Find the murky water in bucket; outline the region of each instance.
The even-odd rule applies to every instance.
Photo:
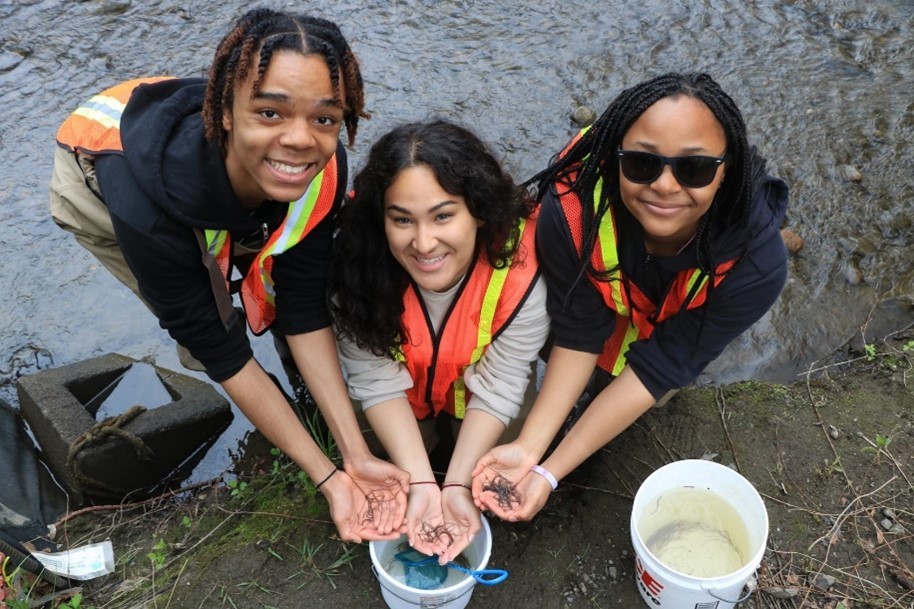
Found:
[[[690,576],[709,578],[723,576],[738,570],[745,564],[750,554],[749,534],[745,523],[735,509],[719,495],[708,490],[693,488],[679,488],[664,493],[651,503],[652,507],[648,507],[638,523],[638,530],[648,549],[656,558],[671,569]]]
[[[87,410],[95,416],[96,420],[101,421],[109,417],[122,414],[132,407],[138,405],[149,409],[165,405],[174,400],[161,380],[153,366],[142,361],[134,364],[117,379],[92,399],[86,406]]]

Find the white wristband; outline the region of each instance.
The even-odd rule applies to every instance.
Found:
[[[558,487],[558,482],[554,475],[540,465],[535,465],[531,467],[531,471],[543,476],[550,484],[553,491]]]

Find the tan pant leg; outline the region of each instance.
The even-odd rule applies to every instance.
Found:
[[[111,219],[106,206],[92,190],[99,191],[94,172],[89,163],[81,167],[75,154],[59,146],[55,153],[54,164],[50,187],[49,200],[52,219],[58,226],[74,235],[77,242],[91,253],[115,278],[131,290],[150,311],[156,314],[139,292],[137,279],[131,271],[117,242]],[[177,352],[182,365],[190,370],[205,371],[204,367],[183,345],[177,345]]]
[[[77,242],[91,253],[112,275],[129,288],[147,305],[139,293],[137,281],[127,264],[122,251],[117,242],[109,213],[105,205],[88,186],[87,180],[92,181],[94,176],[87,176],[79,165],[76,155],[59,147],[55,154],[54,165],[50,187],[50,205],[51,215],[55,223],[65,230],[74,234]]]
[[[659,400],[655,403],[652,407],[656,408],[665,406],[669,401],[671,399],[681,390],[679,389],[675,389],[668,392]]]

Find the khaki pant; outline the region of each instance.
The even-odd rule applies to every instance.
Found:
[[[91,157],[77,155],[59,146],[55,154],[50,187],[50,209],[52,218],[58,226],[74,235],[78,243],[86,249],[119,281],[130,289],[151,312],[156,313],[139,292],[137,280],[127,263],[117,241],[108,209],[98,195],[100,191]],[[185,347],[177,345],[179,360],[184,367],[192,370],[205,371],[203,365],[191,355]]]

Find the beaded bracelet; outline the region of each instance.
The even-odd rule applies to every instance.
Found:
[[[339,471],[338,467],[334,467],[330,474],[329,474],[319,483],[315,486],[315,490],[319,490],[333,475]]]
[[[558,487],[558,482],[552,473],[547,470],[539,465],[533,465],[530,472],[534,472],[542,476],[550,483],[552,490],[554,490]]]
[[[453,487],[461,487],[466,489],[472,491],[472,487],[464,483],[454,482],[446,483],[441,486],[442,489]]]

